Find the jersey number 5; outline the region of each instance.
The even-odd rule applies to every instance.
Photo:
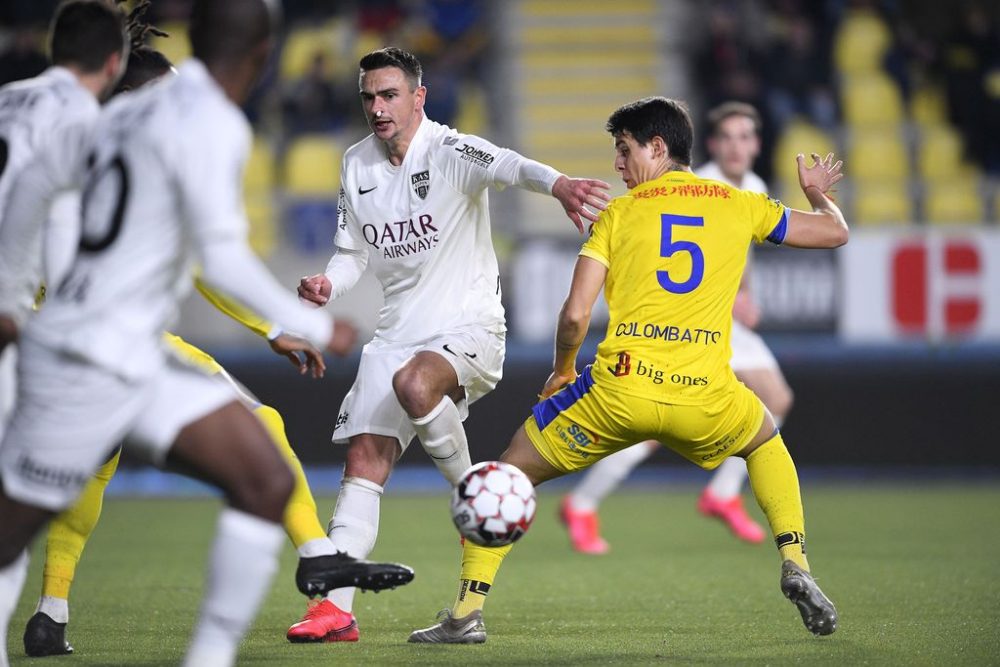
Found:
[[[666,291],[676,294],[688,294],[701,284],[704,276],[705,262],[703,251],[696,243],[689,241],[672,241],[672,231],[674,226],[681,226],[702,227],[704,223],[704,217],[683,216],[663,213],[661,217],[661,240],[660,253],[661,257],[668,258],[679,252],[688,252],[691,259],[691,271],[689,277],[684,282],[678,282],[672,279],[667,271],[663,270],[656,272],[658,283]]]

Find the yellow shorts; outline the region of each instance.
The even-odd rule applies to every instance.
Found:
[[[709,470],[716,468],[724,459],[745,447],[759,430],[764,418],[764,406],[754,393],[735,380],[719,399],[704,405],[679,405],[659,402],[610,390],[594,383],[589,365],[574,383],[536,406],[524,425],[528,436],[541,456],[554,467],[566,473],[582,469],[615,452],[645,440],[656,440],[702,468]]]

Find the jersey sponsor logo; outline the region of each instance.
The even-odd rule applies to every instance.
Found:
[[[83,487],[90,479],[89,475],[78,471],[51,467],[32,459],[26,454],[22,454],[16,465],[19,474],[33,482],[62,488],[69,487]]]
[[[495,159],[492,154],[484,150],[472,146],[467,143],[463,143],[461,147],[455,148],[456,151],[461,153],[460,159],[470,162],[484,168],[488,167]]]
[[[631,355],[627,352],[620,352],[618,355],[618,360],[615,367],[608,367],[608,369],[615,377],[621,377],[629,375],[631,370]]]
[[[363,195],[373,191],[373,190],[377,189],[377,185],[366,189],[359,186],[358,191],[358,195]]]
[[[411,185],[416,195],[421,199],[426,199],[429,189],[429,170],[424,170],[424,171],[411,175]]]
[[[449,348],[448,344],[444,344],[443,349],[454,356],[459,356],[453,350]],[[473,359],[477,357],[477,353],[469,353],[463,352],[462,354],[467,357]]]
[[[338,228],[343,231],[347,226],[346,217],[346,194],[344,188],[341,187],[338,194],[337,209]]]
[[[599,437],[595,434],[590,433],[580,425],[575,423],[570,423],[569,427],[556,426],[556,432],[563,441],[569,446],[570,450],[577,452],[585,457],[589,457],[591,453],[580,449],[599,443]]]
[[[722,332],[715,330],[707,330],[699,328],[683,328],[671,325],[662,325],[650,323],[641,324],[637,321],[619,323],[615,328],[615,337],[629,337],[655,339],[661,339],[668,342],[677,342],[702,344],[706,346],[719,343],[722,339]]]
[[[731,190],[724,186],[716,184],[687,184],[676,186],[660,186],[637,192],[632,196],[638,199],[643,199],[675,195],[685,197],[703,197],[729,199],[731,195]]]
[[[383,258],[392,259],[404,257],[422,252],[436,247],[440,241],[438,229],[434,226],[432,216],[428,214],[422,214],[418,218],[385,223],[381,225],[367,224],[362,227],[362,232],[365,239],[373,248],[382,252]]]

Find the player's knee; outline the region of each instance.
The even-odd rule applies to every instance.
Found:
[[[425,415],[440,401],[441,397],[437,396],[431,383],[424,373],[410,365],[405,365],[393,374],[393,390],[402,407],[412,417],[419,417]]]
[[[276,522],[281,521],[295,483],[294,477],[289,467],[282,460],[281,465],[254,468],[234,481],[227,494],[233,507],[254,515]]]
[[[345,465],[345,477],[359,477],[381,485],[385,484],[394,464],[397,453],[385,451],[380,448],[358,444],[353,444],[348,448]]]
[[[783,420],[790,413],[794,400],[794,394],[790,387],[786,384],[781,384],[774,392],[772,399],[772,405],[770,408],[773,415]]]

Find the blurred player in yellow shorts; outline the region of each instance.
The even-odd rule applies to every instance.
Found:
[[[837,610],[812,579],[804,548],[804,519],[796,470],[772,417],[757,397],[737,380],[730,366],[732,311],[751,240],[809,248],[837,247],[847,241],[848,231],[842,213],[825,194],[842,176],[832,154],[808,167],[799,155],[799,181],[815,212],[793,210],[770,198],[696,176],[690,169],[693,129],[685,106],[673,100],[654,96],[616,109],[606,125],[615,142],[615,166],[629,190],[604,209],[580,252],[569,293],[558,320],[553,370],[531,415],[515,435],[500,460],[516,465],[536,484],[588,466],[639,441],[657,440],[704,469],[713,469],[732,454],[746,459],[753,492],[769,523],[781,556],[781,590],[797,607],[809,632],[827,635],[836,630]],[[501,562],[512,547],[487,548],[465,542],[458,598],[438,624],[412,632],[408,641],[420,643],[481,643],[487,639],[481,611]],[[609,308],[609,325],[593,364],[577,376],[576,357],[590,324],[592,308],[602,290]]]

